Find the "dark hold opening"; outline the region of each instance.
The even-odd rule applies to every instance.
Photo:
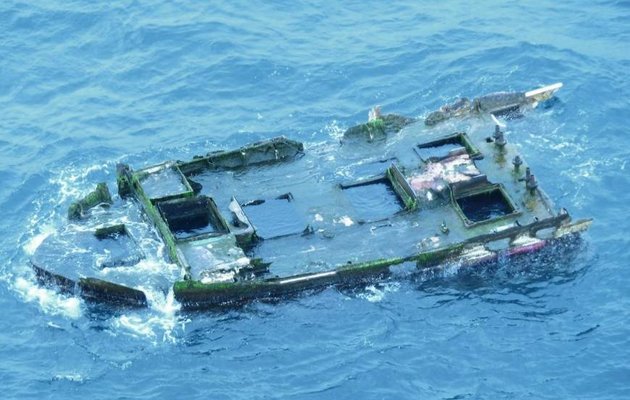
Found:
[[[205,234],[211,234],[218,235],[227,233],[227,229],[224,225],[214,209],[212,200],[205,196],[200,196],[193,198],[189,198],[166,201],[158,203],[158,207],[162,215],[176,238],[181,239],[192,237]]]
[[[474,223],[498,218],[513,213],[515,210],[499,187],[491,190],[463,197],[456,199],[458,205],[468,220]]]
[[[450,156],[467,153],[472,158],[476,158],[480,156],[479,150],[474,147],[464,133],[460,133],[453,135],[430,142],[420,144],[415,147],[415,150],[422,160],[426,162],[431,161],[436,161]]]

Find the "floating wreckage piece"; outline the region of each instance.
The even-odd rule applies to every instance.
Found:
[[[360,285],[391,275],[397,268],[438,269],[450,263],[467,267],[532,252],[575,238],[590,226],[591,219],[573,221],[566,210],[554,207],[516,146],[507,140],[499,127],[446,134],[426,131],[422,122],[412,124],[407,121],[406,138],[390,145],[391,156],[385,160],[370,147],[340,146],[333,157],[329,152],[306,151],[301,143],[281,137],[227,151],[213,152],[185,161],[172,161],[136,170],[127,165],[117,166],[118,197],[111,207],[125,209],[135,204],[155,229],[146,230],[162,244],[166,261],[179,267],[178,278],[171,278],[161,290],[171,290],[184,309],[200,309],[261,299],[277,298],[333,285]],[[123,306],[142,306],[147,304],[146,279],[128,280],[145,256],[126,224],[112,223],[89,229],[92,219],[108,216],[92,215],[73,222],[66,231],[46,239],[35,251],[30,262],[40,282],[89,299]],[[82,200],[81,212],[108,199],[100,185],[102,193]],[[370,122],[388,120],[374,109]],[[349,167],[359,167],[368,174],[351,174]],[[141,278],[147,271],[137,270]]]
[[[540,103],[552,97],[556,91],[560,89],[563,85],[562,83],[556,83],[541,88],[525,92],[503,92],[493,93],[475,98],[471,101],[466,98],[460,98],[453,103],[442,106],[440,109],[429,114],[425,121],[426,126],[432,126],[444,121],[452,118],[486,114],[499,115],[509,113],[519,112],[526,108],[534,108]]]
[[[395,114],[389,114],[381,115],[380,106],[376,106],[369,112],[368,122],[354,126],[346,130],[344,134],[344,139],[359,139],[366,140],[369,142],[386,138],[387,135],[396,133],[406,126],[416,121],[414,118],[406,117]]]
[[[85,216],[88,210],[97,206],[110,206],[113,202],[109,190],[106,183],[99,183],[94,191],[90,192],[87,196],[82,199],[71,204],[68,209],[68,220],[78,220]]]
[[[471,100],[467,98],[461,98],[450,104],[446,104],[436,111],[430,113],[425,120],[425,125],[432,126],[444,121],[454,118],[460,118],[477,115],[500,115],[519,112],[527,108],[535,108],[539,103],[549,99],[562,87],[563,83],[557,83],[540,88],[525,92],[497,92],[475,98]],[[368,122],[348,128],[344,134],[344,140],[360,139],[369,142],[385,139],[388,135],[395,134],[405,127],[417,121],[417,119],[396,114],[381,114],[380,106],[376,106],[369,113]]]

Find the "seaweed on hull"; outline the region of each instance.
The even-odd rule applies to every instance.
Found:
[[[395,134],[405,127],[417,121],[416,119],[395,114],[389,114],[381,115],[379,105],[370,110],[368,122],[351,127],[346,130],[343,136],[344,140],[363,140],[370,142],[381,140],[392,134]]]

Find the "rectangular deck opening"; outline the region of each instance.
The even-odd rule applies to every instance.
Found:
[[[186,179],[179,169],[175,166],[162,165],[157,168],[153,168],[141,171],[138,175],[140,184],[146,196],[154,202],[158,200],[166,200],[178,197],[192,195],[193,191]]]
[[[472,143],[465,133],[458,133],[440,139],[418,145],[415,147],[415,151],[424,162],[436,161],[450,156],[459,155],[467,153],[472,158],[477,158],[481,156],[480,152]]]
[[[164,201],[158,203],[158,208],[176,239],[187,239],[200,236],[218,236],[229,232],[225,222],[218,213],[216,206],[211,198],[204,196],[199,196],[194,198],[189,198]]]
[[[382,220],[388,218],[405,209],[405,205],[395,191],[390,181],[386,178],[350,186],[341,187],[355,210],[354,216],[358,219],[367,222]]]
[[[516,209],[502,189],[498,186],[495,186],[490,189],[456,198],[456,203],[467,220],[466,222],[470,224],[478,223],[503,217],[515,213]]]

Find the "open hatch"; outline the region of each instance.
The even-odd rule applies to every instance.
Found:
[[[503,188],[499,183],[494,185],[486,185],[479,189],[460,194],[455,196],[454,201],[467,226],[470,226],[510,216],[518,213],[517,209]]]
[[[420,158],[425,162],[436,161],[451,156],[464,154],[468,154],[470,158],[475,159],[482,158],[481,152],[479,150],[472,142],[466,133],[456,133],[451,135],[435,140],[417,145],[414,149]]]
[[[206,237],[220,236],[229,232],[229,230],[226,223],[219,213],[215,203],[210,197],[201,195],[193,198],[183,198],[157,202],[157,207],[176,239],[183,240],[201,236]]]

